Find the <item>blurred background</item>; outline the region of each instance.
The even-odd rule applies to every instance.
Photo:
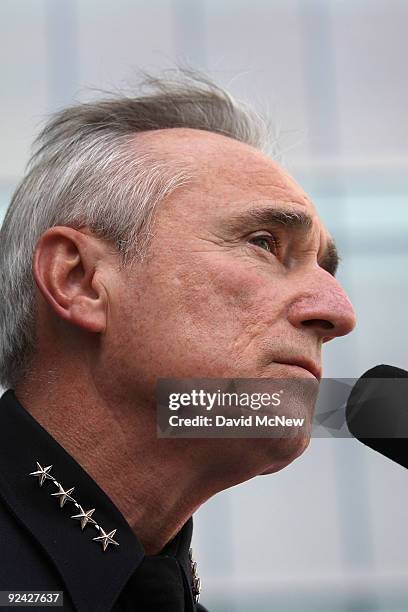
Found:
[[[33,138],[49,114],[65,105],[97,95],[93,89],[133,89],[138,67],[156,73],[180,63],[203,70],[234,94],[270,116],[280,136],[283,163],[313,198],[343,257],[339,278],[354,303],[359,319],[355,333],[328,345],[325,352],[325,377],[357,377],[374,364],[387,362],[408,369],[407,333],[408,194],[408,88],[406,75],[408,0],[85,0],[1,0],[0,7],[1,85],[0,196],[0,219],[24,170]],[[314,439],[303,457],[275,476],[261,477],[214,497],[195,516],[194,547],[203,584],[202,602],[213,612],[383,612],[408,610],[408,475],[405,470],[351,439]]]

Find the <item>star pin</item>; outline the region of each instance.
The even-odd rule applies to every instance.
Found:
[[[88,523],[96,524],[95,520],[91,518],[93,513],[96,512],[94,508],[87,511],[82,510],[84,509],[80,505],[80,513],[76,515],[71,516],[72,519],[80,520],[81,522],[81,530],[83,530]]]
[[[52,493],[51,496],[55,496],[60,498],[60,507],[62,508],[67,500],[75,502],[75,500],[71,497],[70,492],[71,494],[74,489],[74,487],[71,488],[65,491],[59,482],[58,485],[59,491],[55,493]]]
[[[100,532],[103,534],[92,539],[95,541],[97,541],[101,542],[104,552],[109,544],[113,544],[119,546],[119,543],[114,540],[113,537],[116,531],[116,529],[113,530],[107,534],[103,529],[104,528],[100,528]]]
[[[52,465],[49,466],[44,468],[40,465],[38,461],[36,461],[38,470],[31,473],[29,475],[35,476],[39,478],[39,486],[41,487],[46,479],[54,480],[54,478],[48,472],[52,469]]]

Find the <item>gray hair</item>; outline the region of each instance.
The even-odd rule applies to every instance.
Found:
[[[77,228],[86,226],[96,235],[113,243],[124,265],[142,256],[146,250],[155,208],[166,196],[191,179],[186,168],[161,160],[135,145],[135,135],[141,132],[170,128],[190,128],[219,133],[264,150],[268,143],[269,133],[266,123],[252,110],[237,102],[225,91],[201,75],[184,71],[171,78],[146,77],[142,85],[149,91],[137,97],[118,95],[70,107],[54,115],[37,138],[27,171],[12,199],[0,231],[0,385],[14,387],[27,370],[35,350],[35,285],[32,273],[32,259],[37,241],[48,228],[59,225]]]

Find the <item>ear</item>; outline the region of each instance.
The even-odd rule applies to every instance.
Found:
[[[59,317],[89,332],[105,332],[107,317],[108,294],[102,282],[100,270],[106,248],[103,242],[93,236],[65,226],[57,226],[49,229],[42,235],[36,246],[33,259],[33,274],[37,285],[47,303]]]

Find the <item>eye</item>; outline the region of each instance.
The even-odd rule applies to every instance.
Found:
[[[270,234],[262,233],[263,234],[256,235],[249,238],[248,242],[271,253],[277,256],[279,248],[279,240],[274,236]]]

